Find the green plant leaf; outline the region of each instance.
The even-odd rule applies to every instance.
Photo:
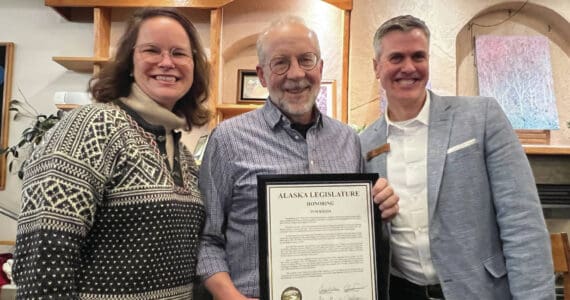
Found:
[[[12,146],[14,147],[21,148],[28,142],[24,139],[21,139],[16,146]]]
[[[30,153],[28,147],[39,144],[42,140],[46,132],[52,128],[57,122],[63,118],[64,113],[61,109],[52,114],[41,114],[31,105],[20,91],[20,93],[24,99],[24,102],[13,98],[9,103],[9,110],[14,112],[13,120],[19,120],[23,118],[28,118],[32,120],[31,125],[22,131],[20,140],[13,146],[6,148],[0,148],[0,155],[12,155],[14,159],[20,158],[21,162],[18,166],[17,174],[21,180],[23,177],[23,170],[27,163],[27,155]],[[14,161],[10,161],[9,166],[10,171],[15,168]]]

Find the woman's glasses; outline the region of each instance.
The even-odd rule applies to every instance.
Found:
[[[145,61],[151,63],[158,63],[164,59],[164,54],[166,53],[174,63],[179,65],[188,64],[193,62],[193,54],[191,50],[179,48],[172,48],[168,50],[164,50],[157,46],[152,44],[142,44],[134,47],[133,48],[141,57]]]

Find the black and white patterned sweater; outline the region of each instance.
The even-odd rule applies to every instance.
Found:
[[[22,194],[22,211],[19,219],[13,275],[18,288],[18,299],[191,299],[198,243],[205,216],[201,194],[197,186],[197,167],[192,156],[180,142],[180,134],[175,134],[175,153],[172,171],[166,159],[163,127],[149,124],[121,102],[110,104],[94,104],[81,107],[71,112],[46,135],[43,142],[34,152],[26,169]]]

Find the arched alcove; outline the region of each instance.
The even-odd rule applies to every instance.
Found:
[[[550,53],[555,94],[559,116],[560,130],[551,132],[551,144],[555,145],[559,144],[566,145],[570,144],[570,132],[565,123],[570,120],[570,87],[567,82],[567,71],[570,67],[569,57],[570,53],[570,23],[555,11],[540,5],[517,1],[503,3],[486,8],[478,13],[461,28],[456,39],[456,60],[457,95],[478,95],[477,69],[475,62],[475,38],[480,35],[516,35],[543,36],[548,38],[550,47]]]
[[[223,73],[221,83],[237,83],[235,84],[224,84],[221,94],[222,103],[235,103],[237,98],[238,88],[237,84],[238,80],[238,74],[236,70],[241,69],[254,69],[257,64],[256,47],[256,43],[259,33],[255,33],[246,36],[234,41],[233,43],[223,50],[222,55]]]
[[[270,2],[255,0],[236,0],[224,7],[221,33],[220,62],[220,95],[218,103],[226,105],[236,104],[238,89],[238,70],[249,69],[254,69],[257,64],[256,47],[256,41],[259,34],[273,21],[288,15],[294,15],[303,18],[309,27],[314,30],[319,38],[321,50],[321,55],[324,61],[323,76],[323,81],[336,81],[336,115],[346,117],[346,102],[343,96],[343,80],[347,80],[347,65],[345,65],[344,57],[349,55],[345,51],[344,21],[347,19],[343,4],[350,4],[352,1],[300,0]],[[345,105],[341,105],[344,100]]]

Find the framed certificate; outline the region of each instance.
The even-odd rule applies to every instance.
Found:
[[[380,269],[377,265],[381,228],[381,218],[377,206],[373,203],[371,189],[378,177],[377,174],[310,174],[306,175],[258,175],[258,186],[260,295],[262,299],[274,300],[327,299],[377,299],[379,274]]]

